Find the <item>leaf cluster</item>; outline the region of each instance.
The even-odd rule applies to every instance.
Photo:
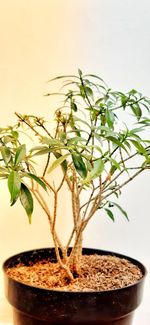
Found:
[[[33,209],[33,195],[35,192],[35,185],[40,186],[42,190],[47,190],[47,185],[44,180],[45,174],[53,172],[56,168],[61,168],[62,172],[65,176],[71,188],[75,171],[77,175],[77,185],[79,190],[94,189],[95,196],[99,188],[99,184],[98,180],[100,180],[103,188],[103,199],[100,204],[99,209],[104,208],[108,216],[114,220],[114,216],[112,211],[112,207],[117,206],[126,218],[126,212],[117,204],[109,200],[109,196],[114,195],[119,196],[124,185],[131,180],[142,171],[150,167],[150,139],[144,137],[150,126],[150,100],[135,89],[133,89],[126,93],[119,91],[114,91],[98,76],[92,74],[84,75],[80,69],[77,76],[59,76],[50,81],[50,85],[59,79],[63,84],[59,92],[50,92],[45,96],[60,95],[61,101],[60,107],[55,112],[55,130],[52,132],[47,123],[42,117],[31,115],[26,115],[16,114],[18,118],[18,123],[14,126],[9,126],[6,128],[0,128],[0,175],[1,179],[7,179],[12,205],[19,199],[27,214],[30,222]],[[31,129],[36,146],[28,149],[26,143],[21,143],[20,136],[23,124],[27,126],[26,133]],[[39,176],[34,164],[38,156],[44,156],[46,163],[43,168],[43,174]],[[123,174],[127,175],[127,179],[120,183],[121,178]],[[132,126],[128,123],[131,117]],[[139,157],[138,162],[136,162],[135,157]],[[91,203],[94,198],[91,196]]]

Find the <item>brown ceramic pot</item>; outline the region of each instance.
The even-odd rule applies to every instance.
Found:
[[[40,249],[22,253],[9,258],[3,265],[5,284],[5,290],[6,296],[9,302],[13,307],[14,325],[131,325],[134,311],[138,307],[141,302],[146,271],[144,266],[139,262],[129,257],[111,252],[92,249],[83,248],[83,254],[89,254],[114,255],[122,258],[126,258],[133,263],[139,266],[143,273],[143,278],[133,285],[120,289],[98,292],[69,292],[50,290],[30,286],[14,280],[7,276],[6,271],[7,267],[11,267],[15,265],[19,262],[22,262],[28,265],[29,261],[36,261],[49,256],[55,260],[54,248],[49,249],[45,249]]]

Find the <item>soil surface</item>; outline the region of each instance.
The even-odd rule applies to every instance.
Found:
[[[87,255],[83,255],[81,262],[81,274],[75,278],[73,283],[69,283],[64,270],[60,269],[58,263],[53,263],[45,260],[29,266],[26,266],[22,264],[19,264],[15,267],[9,268],[6,273],[12,278],[20,282],[33,286],[49,289],[55,290],[72,291],[100,291],[116,289],[131,285],[137,282],[143,275],[140,269],[129,261],[125,259],[123,259],[113,256]]]

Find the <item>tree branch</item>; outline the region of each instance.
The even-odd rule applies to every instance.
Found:
[[[35,134],[35,135],[40,137],[41,139],[42,137],[42,135],[32,126],[30,122],[25,119],[19,114],[16,112],[15,111],[15,115],[19,118],[19,120],[27,125]]]
[[[124,182],[120,185],[119,184],[115,190],[114,190],[113,190],[105,196],[103,197],[103,201],[104,200],[111,195],[116,192],[116,190],[119,190],[131,181],[143,171],[146,169],[150,169],[148,168],[144,168],[146,167],[139,169],[138,171]]]

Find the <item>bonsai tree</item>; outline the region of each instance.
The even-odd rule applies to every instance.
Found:
[[[55,119],[49,123],[42,117],[31,115],[23,115],[15,112],[17,119],[16,125],[0,128],[0,177],[7,180],[11,203],[13,206],[19,199],[26,212],[30,223],[35,199],[47,216],[59,266],[64,269],[69,279],[73,280],[74,276],[80,272],[80,260],[82,252],[83,233],[87,225],[96,212],[101,213],[102,208],[114,222],[114,205],[128,219],[127,213],[116,201],[121,193],[121,189],[145,170],[150,168],[150,140],[145,138],[145,131],[150,127],[150,100],[134,89],[126,93],[115,91],[108,87],[100,77],[93,75],[85,75],[79,70],[77,76],[60,76],[50,81],[58,80],[63,81],[61,89],[58,93],[49,93],[45,96],[60,95],[61,101],[60,107],[55,110]],[[73,228],[65,245],[61,242],[56,227],[58,206],[61,192],[66,183],[72,204],[72,216]],[[59,184],[51,177],[51,173],[57,169],[60,176]],[[38,161],[41,154],[44,159],[42,174],[38,167]],[[22,140],[22,131],[26,134],[32,134],[32,143],[27,137]],[[53,194],[53,205],[51,198]],[[71,245],[72,249],[68,250]]]

